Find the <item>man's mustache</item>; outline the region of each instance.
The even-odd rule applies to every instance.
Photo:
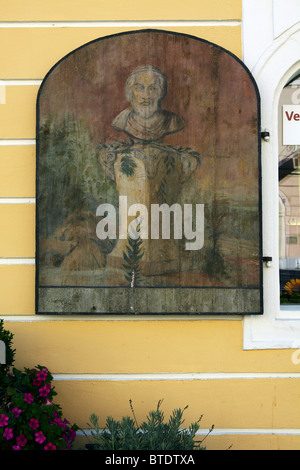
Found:
[[[149,105],[151,102],[152,101],[148,98],[144,98],[146,99],[142,99],[140,103],[142,105]]]

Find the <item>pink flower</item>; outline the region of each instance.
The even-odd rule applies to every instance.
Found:
[[[76,437],[76,431],[72,429],[69,430],[68,438],[69,436],[69,440],[74,440]]]
[[[34,430],[35,430],[39,427],[39,423],[38,419],[32,418],[31,418],[29,422],[29,426]]]
[[[4,432],[3,433],[3,437],[4,437],[8,440],[12,438],[13,436],[13,429],[11,428],[7,428],[9,427],[5,428]]]
[[[45,446],[44,445],[44,450],[56,450],[56,445],[55,445],[50,442]]]
[[[37,378],[41,381],[45,381],[48,375],[48,370],[47,368],[43,368],[43,369],[37,372]]]
[[[66,428],[66,424],[60,419],[62,418],[57,417],[55,419],[54,417],[54,422],[57,426],[62,428],[64,429]]]
[[[7,426],[9,419],[9,417],[7,415],[3,414],[1,414],[0,417],[0,427],[2,427]]]
[[[18,445],[14,445],[12,446],[13,450],[22,450],[22,448]]]
[[[33,379],[33,385],[38,386],[40,386],[42,384],[42,380],[38,378],[34,378],[36,379]]]
[[[24,401],[28,403],[29,404],[31,404],[34,400],[34,399],[31,393],[24,393]]]
[[[38,431],[40,432],[35,433],[35,441],[39,443],[40,444],[42,444],[46,439],[46,438],[43,433],[42,431]]]
[[[67,448],[70,449],[71,449],[71,443],[76,437],[76,431],[70,428],[62,437],[63,437],[66,443]]]
[[[21,435],[17,436],[16,441],[17,445],[21,447],[24,447],[26,445],[27,441],[27,439],[24,434],[19,434]]]
[[[12,413],[15,418],[18,418],[20,415],[22,411],[22,410],[16,407],[12,409]]]
[[[45,385],[39,389],[39,396],[42,397],[47,397],[48,393],[49,394],[51,387],[51,385],[49,384],[47,384]]]

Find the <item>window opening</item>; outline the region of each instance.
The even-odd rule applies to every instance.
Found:
[[[279,250],[280,286],[280,301],[281,305],[293,304],[300,306],[300,74],[285,86],[282,91],[279,102],[279,162]]]

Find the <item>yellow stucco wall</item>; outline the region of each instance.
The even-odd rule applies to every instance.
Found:
[[[5,326],[14,333],[14,345],[17,351],[16,366],[20,368],[42,364],[48,367],[54,376],[59,401],[66,417],[84,428],[92,411],[99,415],[103,424],[107,414],[118,418],[129,413],[129,399],[133,400],[137,418],[141,420],[163,397],[165,415],[175,407],[189,406],[186,412],[186,425],[203,414],[202,429],[208,429],[213,423],[216,429],[205,442],[208,449],[225,449],[230,445],[235,449],[300,449],[300,420],[299,379],[290,375],[300,370],[292,361],[292,350],[243,351],[243,317],[209,319],[161,318],[149,319],[49,316],[35,317],[35,271],[35,122],[36,98],[40,82],[55,63],[75,48],[96,38],[120,32],[143,28],[142,20],[150,27],[191,34],[211,41],[242,57],[242,0],[156,0],[140,2],[130,0],[126,2],[95,0],[28,0],[2,0],[0,8],[0,86],[0,262],[0,316],[5,319]]]

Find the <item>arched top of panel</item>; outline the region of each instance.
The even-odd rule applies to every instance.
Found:
[[[82,313],[167,314],[262,313],[261,278],[260,115],[258,90],[252,76],[241,61],[223,48],[193,36],[157,30],[141,30],[100,38],[77,49],[58,62],[45,77],[38,96],[37,143],[37,179],[38,223],[37,250],[38,312]]]

